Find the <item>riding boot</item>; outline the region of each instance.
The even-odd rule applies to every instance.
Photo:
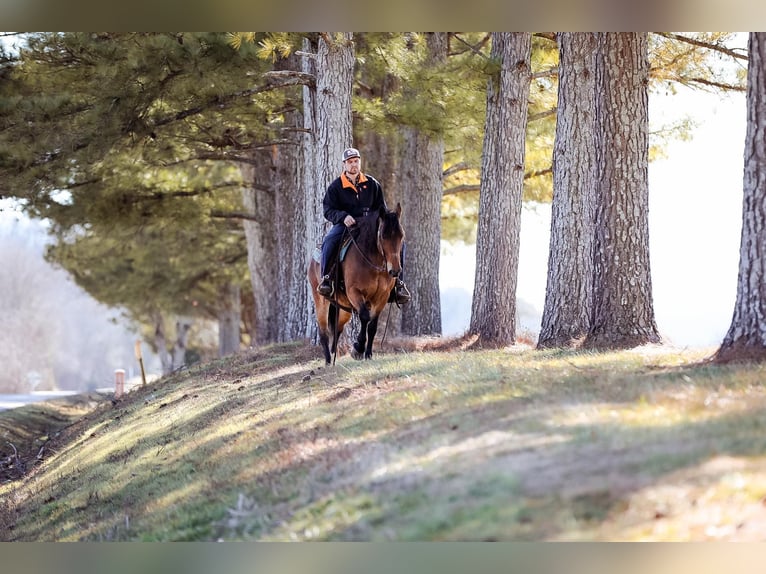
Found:
[[[342,223],[334,225],[326,235],[323,241],[322,246],[321,269],[322,279],[317,288],[317,292],[324,297],[331,297],[335,291],[335,286],[332,281],[331,276],[335,264],[333,262],[337,257],[336,253],[344,232],[345,227]]]
[[[317,292],[321,295],[325,297],[331,297],[333,293],[334,287],[330,275],[324,275],[321,282],[317,288]]]
[[[395,285],[390,294],[388,302],[395,302],[399,305],[407,304],[411,299],[411,295],[409,291],[404,283],[401,279],[397,278]]]

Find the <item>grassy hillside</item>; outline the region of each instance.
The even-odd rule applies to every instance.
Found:
[[[356,362],[343,356],[334,367],[323,367],[318,348],[297,344],[273,346],[189,369],[128,393],[121,401],[60,402],[0,413],[0,449],[7,464],[0,485],[0,539],[15,541],[130,540],[722,540],[761,540],[766,518],[766,374],[764,366],[714,366],[702,362],[708,352],[649,347],[620,353],[593,353],[512,348],[503,350],[461,350],[458,341],[448,352],[415,350],[377,355],[374,361]],[[26,473],[15,481],[8,443],[24,446]]]

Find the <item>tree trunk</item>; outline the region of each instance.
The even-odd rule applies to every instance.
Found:
[[[221,305],[218,315],[219,349],[219,356],[223,357],[238,352],[240,348],[240,336],[241,308],[240,299],[241,295],[239,286],[229,282],[223,289],[221,295]]]
[[[193,322],[192,318],[180,316],[176,320],[176,337],[172,354],[172,372],[178,369],[186,364],[186,354],[189,335]]]
[[[164,325],[164,319],[161,313],[157,311],[151,314],[154,325],[154,344],[156,348],[158,357],[159,357],[163,375],[169,374],[173,369],[173,365],[172,358],[168,350],[167,341]]]
[[[352,144],[351,90],[353,85],[354,51],[351,33],[322,33],[314,44],[304,43],[304,52],[316,52],[316,58],[304,57],[304,72],[314,73],[316,80],[316,90],[304,87],[304,126],[308,131],[304,139],[303,152],[305,169],[304,174],[304,211],[306,215],[306,235],[304,239],[304,261],[307,265],[313,249],[321,242],[326,228],[322,204],[325,191],[333,179],[338,176],[342,168],[341,154],[344,148]],[[316,341],[316,318],[308,282],[304,281],[306,292],[306,304],[309,310],[305,327],[307,337]]]
[[[287,137],[292,143],[287,145],[275,146],[272,151],[273,179],[271,187],[275,193],[275,212],[281,219],[275,230],[277,245],[276,259],[278,288],[276,292],[277,296],[277,340],[282,342],[296,340],[304,337],[309,316],[306,283],[306,241],[303,234],[306,224],[306,215],[303,198],[295,195],[295,191],[303,188],[304,170],[300,148],[302,136],[297,130],[289,133]],[[302,114],[298,112],[285,112],[286,124],[296,128],[304,126]],[[294,65],[292,56],[288,67]]]
[[[596,76],[596,119],[600,134],[597,143],[598,170],[593,304],[592,319],[584,345],[589,348],[627,348],[660,341],[654,315],[649,255],[648,200],[648,100],[647,87],[649,68],[647,56],[647,33],[604,33],[599,36],[600,47]]]
[[[404,279],[412,295],[412,299],[402,314],[401,324],[402,332],[411,335],[442,334],[439,281],[440,242],[441,238],[441,209],[444,142],[441,134],[408,127],[405,131],[406,137],[401,158],[403,177],[401,182],[404,199],[402,223],[406,234],[406,249],[404,267]],[[447,59],[447,33],[428,33],[427,37],[428,55],[425,65],[431,67],[441,65]]]
[[[243,190],[243,203],[245,211],[253,215],[256,219],[243,221],[247,245],[248,265],[254,300],[255,340],[251,341],[252,345],[259,346],[276,341],[277,328],[276,317],[277,308],[275,294],[279,288],[278,283],[276,257],[276,232],[274,193],[269,189],[271,165],[268,157],[262,154],[253,154],[253,159],[257,165],[240,163],[242,178],[247,187]]]
[[[405,213],[405,219],[408,206],[404,199],[400,176],[402,169],[401,137],[399,133],[365,129],[360,129],[354,133],[355,146],[360,150],[363,160],[362,168],[364,172],[373,175],[381,184],[388,207],[394,207],[397,202],[402,203]],[[384,333],[386,338],[397,336],[401,334],[401,322],[402,310],[406,311],[408,306],[400,308],[392,304],[379,319],[378,333]],[[380,98],[385,101],[389,100],[391,94],[398,94],[400,89],[399,77],[388,73],[380,89]],[[367,80],[362,69],[362,81],[367,82]]]
[[[480,335],[482,342],[494,345],[507,345],[515,342],[516,304],[521,206],[525,158],[525,137],[529,96],[531,35],[527,33],[492,33],[492,57],[501,67],[489,80],[487,91],[487,111],[482,159],[479,216],[477,235],[475,284],[469,333]]]
[[[558,37],[559,49],[559,80],[556,128],[553,155],[553,195],[546,295],[538,344],[540,348],[570,346],[580,343],[588,332],[592,308],[595,208],[596,160],[594,150],[596,146],[595,108],[595,73],[598,35],[594,33],[560,33]]]
[[[743,191],[743,217],[736,301],[731,325],[714,359],[719,362],[738,360],[766,361],[766,32],[752,32],[749,36],[749,59],[747,81],[747,127],[745,143]]]

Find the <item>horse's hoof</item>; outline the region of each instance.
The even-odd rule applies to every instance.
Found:
[[[362,360],[363,358],[363,354],[356,351],[356,349],[352,348],[351,352],[351,356],[356,360]]]
[[[366,353],[364,357],[367,360],[371,360],[372,358],[372,354],[370,353]]]

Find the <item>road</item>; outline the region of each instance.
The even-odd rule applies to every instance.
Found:
[[[28,404],[35,403],[62,397],[78,394],[78,391],[39,391],[27,394],[0,394],[0,411],[16,408]]]

